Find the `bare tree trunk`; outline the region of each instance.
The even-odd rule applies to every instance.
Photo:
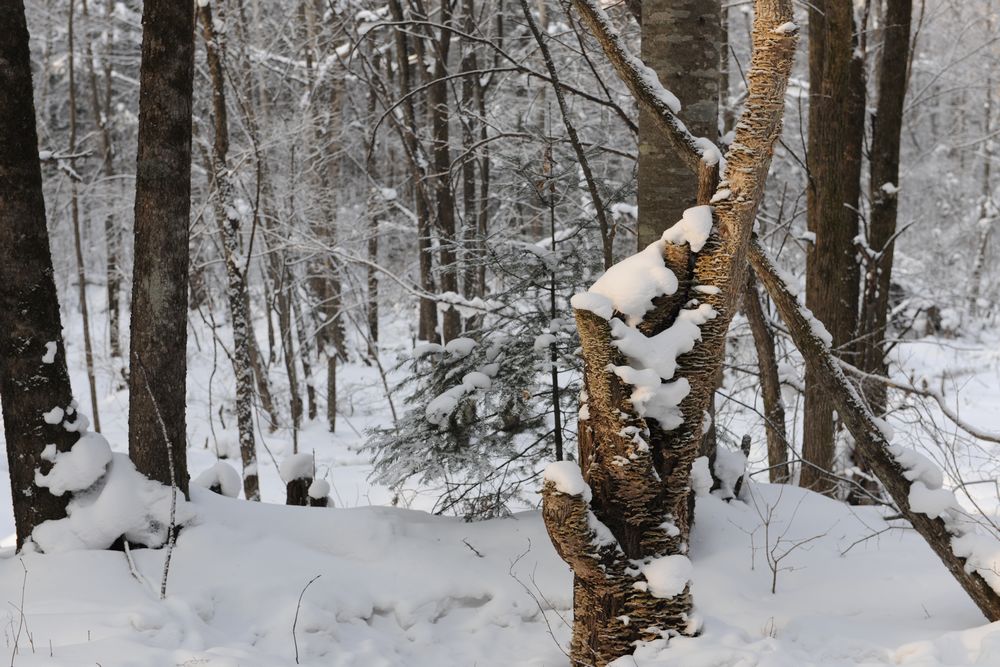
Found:
[[[979,315],[979,305],[984,269],[986,265],[988,247],[992,229],[992,221],[990,217],[994,215],[995,208],[992,198],[992,185],[991,170],[993,155],[991,142],[987,141],[983,147],[984,153],[980,213],[980,222],[981,228],[978,246],[970,278],[968,302],[969,313],[973,318]],[[991,136],[993,99],[992,77],[987,74],[986,87],[986,102],[984,106],[984,124],[983,136]]]
[[[139,471],[164,484],[171,483],[170,458],[179,490],[188,495],[185,422],[188,265],[192,115],[194,4],[167,0],[148,0],[144,3],[135,206],[134,273],[130,333],[131,344],[130,359],[133,370],[141,366],[145,372],[130,372],[129,453]],[[164,444],[159,420],[161,415],[170,441]]]
[[[861,354],[857,363],[867,373],[886,375],[888,370],[885,358],[889,303],[897,222],[897,196],[899,184],[900,141],[903,119],[903,107],[907,86],[912,0],[887,0],[886,13],[878,75],[878,106],[873,118],[870,157],[870,194],[871,208],[868,229],[865,286],[858,337]],[[883,383],[872,382],[865,385],[864,392],[875,413],[882,415],[886,408],[886,387]],[[859,483],[871,492],[876,491],[876,485],[862,478]],[[857,466],[866,472],[868,465],[861,457],[855,456]]]
[[[785,91],[796,41],[790,1],[757,0],[747,112],[740,121],[726,172],[726,191],[720,191],[714,209],[713,229],[703,244],[679,246],[660,241],[642,252],[658,252],[679,283],[675,292],[664,291],[637,323],[617,311],[624,307],[601,295],[598,285],[574,304],[584,359],[588,414],[580,439],[580,484],[562,484],[574,466],[566,461],[547,471],[543,494],[543,518],[555,548],[574,571],[574,628],[571,658],[574,664],[599,666],[632,652],[636,641],[658,638],[661,632],[696,633],[698,628],[691,618],[692,598],[685,571],[691,566],[685,555],[690,531],[690,471],[701,441],[703,415],[711,398],[722,359],[727,329],[745,285],[746,250],[770,165],[773,145],[780,133]],[[700,171],[703,163],[698,146],[629,53],[601,7],[592,0],[574,0],[574,5],[643,109],[659,117],[657,126],[667,131],[672,145],[693,147],[682,161]],[[695,325],[701,338],[692,334],[690,351],[676,357],[676,369],[625,355],[621,347],[655,345],[645,340],[673,327]],[[642,386],[671,406],[644,416]],[[656,570],[669,569],[677,586],[660,587]],[[700,305],[692,310],[689,303],[696,295]],[[628,272],[628,259],[615,270]],[[635,279],[648,280],[644,270]]]
[[[769,479],[771,483],[787,483],[790,479],[790,471],[788,465],[788,447],[785,426],[785,414],[776,359],[774,339],[760,300],[753,274],[748,273],[746,292],[743,297],[743,308],[750,326],[758,360],[759,378],[764,408],[764,416],[768,455]]]
[[[428,103],[430,108],[432,128],[432,151],[435,173],[433,178],[436,206],[436,220],[439,237],[439,271],[441,290],[455,295],[459,293],[458,277],[459,272],[457,247],[458,243],[454,194],[451,189],[450,110],[448,96],[448,63],[451,41],[452,5],[451,0],[441,0],[439,21],[442,26],[434,42],[434,55],[433,80],[428,89]],[[454,307],[444,311],[442,331],[444,343],[456,338],[461,334],[462,326],[460,314]]]
[[[110,69],[110,58],[106,56],[106,96],[105,105],[101,102],[92,46],[88,35],[84,44],[92,111],[96,128],[99,130],[101,145],[101,175],[108,181],[114,180],[114,145],[111,132],[111,95],[112,87]],[[121,273],[118,265],[121,242],[121,228],[112,212],[107,212],[104,225],[106,249],[106,259],[105,268],[108,310],[110,355],[114,358],[121,358],[120,335],[120,307]],[[84,18],[88,18],[88,8],[87,1],[83,0],[82,9]]]
[[[243,473],[244,496],[248,500],[260,500],[256,448],[253,419],[254,392],[250,337],[252,337],[250,306],[246,278],[248,264],[241,264],[241,216],[235,207],[235,198],[228,162],[229,139],[225,84],[225,68],[220,34],[216,31],[211,4],[199,4],[198,12],[201,23],[213,93],[213,120],[214,136],[212,158],[212,178],[215,188],[214,211],[222,242],[227,278],[227,294],[233,330],[232,362],[236,384],[236,412]]]
[[[74,238],[74,245],[77,268],[78,291],[82,323],[85,355],[85,363],[88,381],[94,428],[97,433],[101,431],[94,366],[94,359],[92,341],[90,333],[90,322],[86,290],[87,283],[84,257],[83,255],[78,186],[75,174],[75,159],[71,157],[69,161],[70,166],[71,216]],[[69,151],[71,155],[76,153],[77,130],[75,67],[75,1],[69,4],[67,31],[67,66],[69,82]]]
[[[829,331],[840,354],[849,355],[857,332],[860,272],[855,258],[861,171],[861,153],[864,130],[864,90],[863,59],[857,56],[853,4],[841,0],[820,0],[809,5],[809,55],[810,89],[809,127],[807,166],[809,174],[807,224],[816,239],[807,259],[806,304]],[[829,473],[833,469],[835,452],[835,428],[831,404],[823,389],[822,380],[807,368],[802,457],[807,464],[801,470],[800,485],[828,494],[835,490],[835,481]]]
[[[68,497],[52,495],[48,489],[35,486],[36,472],[48,473],[52,457],[42,454],[50,444],[58,451],[68,451],[79,437],[78,429],[68,430],[66,424],[78,424],[72,405],[72,393],[67,370],[59,308],[46,225],[33,98],[28,30],[21,1],[0,3],[0,91],[0,169],[0,283],[0,391],[18,549],[41,522],[63,518]]]
[[[685,124],[693,134],[715,142],[719,134],[720,64],[720,44],[722,40],[721,5],[720,0],[642,0],[641,54],[643,61],[654,70],[665,87],[678,98]],[[697,204],[698,178],[678,157],[678,152],[659,131],[655,118],[640,109],[639,118],[638,216],[637,246],[640,250],[659,238],[664,230],[680,220],[684,210]]]
[[[409,41],[405,27],[401,25],[395,28],[395,48],[399,78],[399,92],[402,99],[403,127],[403,141],[411,171],[411,184],[414,194],[417,223],[420,286],[425,293],[433,294],[436,290],[433,278],[430,211],[430,197],[428,191],[428,179],[423,165],[427,162],[417,137],[416,112],[412,94],[414,90],[413,74],[409,59],[410,55]],[[422,295],[419,301],[418,340],[434,342],[439,341],[437,309],[435,301]],[[400,0],[389,0],[390,13],[394,22],[401,23],[405,18]],[[422,40],[417,39],[415,48],[419,49],[417,62],[422,62]]]

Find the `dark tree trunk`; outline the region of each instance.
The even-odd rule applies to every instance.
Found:
[[[844,0],[820,0],[809,5],[809,55],[810,89],[809,127],[807,166],[809,171],[807,224],[816,239],[807,259],[806,304],[829,331],[841,355],[850,354],[857,329],[860,272],[856,258],[855,238],[858,232],[862,140],[864,132],[864,90],[863,59],[857,56],[853,4]],[[825,493],[832,493],[836,484],[828,473],[834,466],[835,428],[831,403],[818,376],[807,367],[802,458],[805,462],[800,477],[801,486]]]
[[[859,334],[861,350],[860,367],[868,373],[883,375],[887,374],[885,342],[897,220],[897,194],[899,183],[900,140],[903,120],[903,106],[907,85],[912,0],[887,0],[882,50],[879,63],[878,84],[878,106],[872,122],[870,169],[870,195],[871,207],[867,238],[868,252],[865,281],[865,290]],[[886,409],[886,386],[878,381],[865,384],[865,395],[876,414],[881,415]],[[869,467],[862,457],[855,456],[855,463],[864,471]],[[865,480],[859,480],[872,491],[876,485]]]
[[[435,292],[431,238],[430,205],[426,172],[423,166],[425,161],[417,136],[416,112],[412,94],[414,90],[413,73],[409,59],[411,55],[406,27],[396,27],[394,35],[396,59],[399,76],[399,92],[402,100],[403,124],[403,141],[411,171],[411,184],[417,216],[418,250],[420,286],[428,295]],[[438,320],[435,300],[422,296],[419,301],[418,339],[422,341],[439,342]],[[389,7],[393,21],[399,23],[405,20],[401,0],[389,0]],[[416,39],[417,61],[422,63],[422,39]]]
[[[165,0],[147,0],[143,7],[143,30],[140,87],[135,212],[133,297],[130,328],[131,347],[130,356],[129,453],[139,470],[156,481],[171,483],[170,457],[177,486],[187,496],[188,480],[186,457],[185,404],[190,188],[194,35],[194,3]],[[159,418],[165,426],[169,443],[164,443]]]
[[[0,389],[18,549],[41,522],[65,517],[67,496],[53,496],[47,489],[35,487],[36,469],[46,473],[52,464],[41,455],[46,446],[53,443],[58,451],[68,451],[80,435],[65,428],[62,420],[44,416],[57,408],[68,414],[66,421],[75,422],[78,417],[71,408],[72,394],[67,370],[58,302],[47,233],[34,110],[28,33],[22,3],[17,0],[0,4],[0,91],[0,168],[0,352]]]
[[[749,272],[746,291],[743,297],[743,308],[750,326],[758,360],[759,378],[764,408],[765,428],[768,454],[769,480],[773,483],[785,483],[789,481],[788,454],[785,424],[785,414],[777,366],[774,338],[759,296],[753,274]]]
[[[451,24],[452,20],[451,0],[442,0],[440,18],[442,27],[435,42],[433,81],[428,88],[428,103],[430,107],[433,134],[434,184],[438,233],[440,238],[439,265],[441,291],[457,295],[459,291],[458,279],[459,273],[457,247],[456,203],[452,190],[450,136],[449,126],[451,113],[448,97],[448,61],[452,36]],[[462,330],[461,318],[456,308],[450,308],[443,313],[443,339],[446,343],[460,335]]]

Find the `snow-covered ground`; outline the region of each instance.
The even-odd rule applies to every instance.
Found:
[[[261,476],[264,504],[250,504],[194,489],[191,508],[197,519],[180,534],[170,568],[167,599],[159,600],[164,551],[134,550],[135,574],[121,551],[14,555],[9,487],[0,483],[0,534],[7,536],[0,564],[0,601],[7,602],[3,644],[14,665],[280,666],[300,664],[428,667],[446,665],[565,665],[572,603],[570,572],[551,547],[537,511],[477,524],[426,514],[435,497],[427,489],[411,488],[390,508],[395,494],[366,480],[371,467],[360,449],[366,428],[391,419],[377,369],[354,362],[340,376],[341,416],[337,434],[329,434],[321,421],[308,424],[299,435],[300,451],[315,452],[319,474],[329,482],[336,509],[281,507],[285,493],[275,465],[292,452],[289,432],[262,433]],[[706,623],[701,638],[671,640],[668,650],[648,646],[620,665],[696,667],[837,667],[849,665],[1000,666],[1000,623],[989,625],[922,541],[898,521],[886,524],[881,509],[850,507],[795,488],[750,483],[740,501],[728,503],[707,495],[699,499],[691,549],[696,604]],[[981,428],[1000,431],[1000,348],[994,340],[927,341],[910,341],[896,349],[901,378],[926,376],[935,388],[943,387],[960,416]],[[216,448],[235,445],[235,423],[227,413],[220,424],[217,410],[232,401],[231,374],[222,350],[213,376],[211,338],[202,330],[189,346],[189,465],[193,477],[216,463]],[[970,482],[971,497],[991,514],[997,511],[997,449],[956,437],[962,454],[951,458],[903,411],[892,419],[899,443],[924,447],[924,451]],[[126,451],[127,392],[113,391],[114,375],[108,363],[99,362],[103,432],[116,451]],[[89,411],[79,335],[68,335],[74,387],[83,411]],[[946,436],[954,431],[933,407],[913,407],[942,425]],[[747,415],[731,420],[733,430],[754,421]],[[408,345],[386,350],[387,363]],[[273,368],[280,398],[280,363]]]

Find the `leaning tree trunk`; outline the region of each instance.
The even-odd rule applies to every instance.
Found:
[[[135,212],[133,296],[130,329],[129,453],[138,470],[155,480],[169,485],[172,479],[186,496],[188,491],[185,421],[188,272],[194,34],[194,4],[169,0],[146,0],[143,6]],[[165,444],[161,422],[169,440]]]
[[[842,363],[835,358],[827,344],[816,333],[816,327],[811,315],[800,305],[763,249],[755,240],[750,248],[750,261],[756,274],[771,296],[805,362],[823,382],[826,394],[855,441],[855,446],[883,485],[902,515],[925,540],[990,622],[1000,621],[1000,594],[987,583],[982,565],[970,562],[956,554],[952,540],[961,536],[966,528],[960,523],[950,525],[941,518],[934,518],[910,508],[911,486],[920,482],[912,482],[906,475],[914,476],[900,464],[900,450],[891,446],[883,432],[883,427],[843,372]],[[995,576],[995,565],[992,571],[986,570],[985,574]]]
[[[36,472],[48,473],[52,458],[42,453],[51,444],[59,451],[68,451],[80,436],[78,430],[66,428],[77,423],[66,363],[58,301],[47,234],[33,100],[28,32],[22,2],[0,3],[0,91],[0,170],[0,356],[0,391],[18,549],[40,523],[65,517],[67,496],[56,496],[35,485]]]
[[[573,298],[584,359],[587,400],[580,447],[581,479],[573,463],[556,463],[547,472],[543,492],[543,518],[556,549],[574,571],[574,624],[571,659],[578,665],[603,665],[634,650],[636,641],[657,639],[661,632],[696,633],[689,585],[690,473],[702,437],[702,422],[723,356],[727,329],[745,286],[746,250],[781,126],[785,92],[797,37],[788,0],[757,0],[748,101],[712,209],[706,206],[684,212],[693,234],[674,229],[634,257],[616,265],[586,293]],[[685,130],[639,60],[628,53],[606,14],[594,0],[574,0],[574,5],[643,109],[652,113],[672,145],[691,148],[683,154],[683,162],[712,175],[708,151]],[[644,294],[637,302],[634,290],[613,288],[628,280]]]

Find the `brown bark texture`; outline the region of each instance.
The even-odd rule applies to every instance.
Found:
[[[185,403],[188,279],[188,263],[194,37],[194,3],[148,0],[143,5],[135,211],[133,296],[130,327],[130,362],[134,371],[141,363],[146,372],[130,372],[129,453],[138,470],[161,483],[170,484],[169,446],[173,454],[174,475],[178,488],[187,496],[188,480],[186,456]],[[159,421],[162,416],[170,443],[164,443]]]
[[[853,4],[844,0],[820,0],[809,5],[809,57],[810,91],[808,151],[807,226],[816,238],[807,258],[806,304],[829,331],[840,354],[850,356],[857,328],[860,276],[855,239],[858,233],[858,213],[864,130],[864,92],[863,59],[857,55]],[[800,477],[801,486],[825,493],[833,493],[836,481],[828,473],[834,466],[835,428],[829,399],[822,390],[822,380],[807,368],[806,377],[802,456],[809,465],[803,466]]]
[[[759,379],[764,409],[765,428],[768,456],[769,478],[770,483],[787,483],[790,479],[790,470],[788,464],[788,445],[785,426],[785,414],[778,372],[774,338],[758,293],[757,285],[752,273],[748,273],[746,291],[743,298],[743,306],[751,331],[758,360]]]
[[[862,314],[859,339],[862,347],[860,365],[863,371],[885,375],[885,342],[897,220],[900,145],[909,56],[912,0],[887,0],[878,78],[878,107],[873,117],[870,159],[870,194],[871,208],[868,227],[868,253]],[[875,382],[865,387],[865,395],[876,412],[885,411],[885,384]]]
[[[73,398],[67,371],[59,308],[46,225],[32,88],[29,40],[22,1],[0,3],[0,90],[4,91],[0,96],[0,390],[18,549],[22,546],[35,527],[44,521],[64,518],[67,499],[35,486],[35,470],[47,472],[52,464],[41,456],[46,444],[55,444],[58,451],[68,451],[80,435],[66,428],[63,419],[47,419],[43,416],[58,407],[66,413],[66,423],[75,423],[78,416],[71,406]]]
[[[637,327],[637,335],[653,336],[673,325],[693,298],[710,306],[715,315],[700,326],[701,338],[691,351],[678,357],[673,381],[685,380],[691,389],[678,405],[684,421],[676,429],[664,430],[655,420],[642,418],[631,401],[633,388],[607,367],[629,365],[611,330],[625,324],[619,313],[609,319],[588,310],[575,310],[585,365],[588,417],[581,428],[580,465],[593,496],[563,494],[551,480],[543,488],[543,517],[555,548],[574,571],[574,625],[571,654],[574,665],[603,665],[634,650],[634,641],[657,638],[660,632],[696,633],[690,587],[671,597],[656,597],[635,563],[686,554],[690,528],[690,471],[701,441],[703,416],[713,393],[724,350],[726,331],[745,285],[746,249],[771,160],[773,145],[780,132],[786,87],[796,42],[789,1],[757,0],[753,35],[754,49],[749,75],[750,87],[746,109],[728,156],[728,167],[715,201],[713,230],[703,248],[692,254],[688,246],[665,245],[664,263],[679,279],[678,293],[659,296]],[[640,61],[629,54],[607,16],[594,1],[574,0],[574,5],[643,109],[659,118],[656,125],[668,131],[674,145],[691,147],[683,162],[702,173],[701,145],[692,139],[650,82]]]

